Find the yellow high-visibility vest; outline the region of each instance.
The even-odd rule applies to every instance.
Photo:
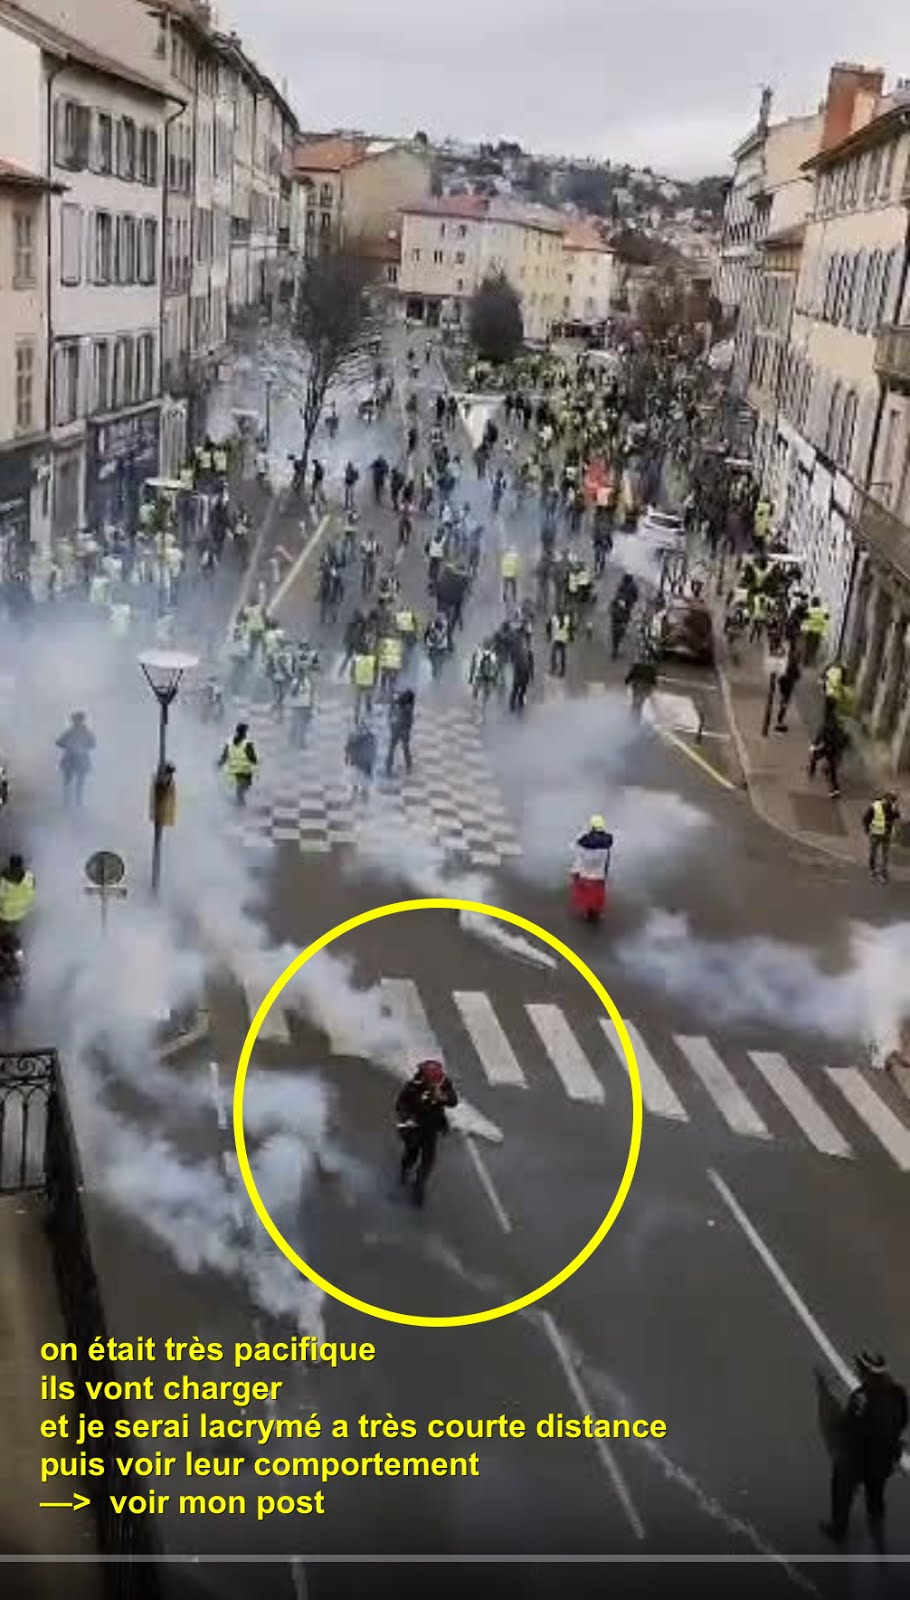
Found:
[[[374,687],[376,670],[376,659],[374,654],[359,654],[354,656],[353,669],[354,682],[357,687],[367,689]]]
[[[570,638],[570,621],[566,618],[554,617],[551,626],[551,636],[553,642],[564,643],[568,643]]]
[[[223,475],[227,473],[228,469],[228,459],[227,452],[220,448],[213,453],[214,470],[218,473]]]
[[[875,800],[872,805],[873,814],[869,832],[874,837],[886,837],[888,830],[888,820],[885,805],[881,800]]]
[[[513,551],[507,551],[502,555],[501,568],[501,574],[504,579],[512,579],[517,578],[519,570],[519,558],[517,552]]]
[[[416,620],[413,612],[409,609],[403,609],[396,615],[396,626],[401,634],[414,634],[416,631]]]
[[[233,742],[228,746],[227,769],[229,776],[234,779],[252,775],[255,769],[255,764],[250,758],[247,747],[249,741],[245,740],[239,744]]]
[[[386,636],[380,641],[379,656],[379,663],[383,671],[399,671],[402,665],[402,640],[396,636]]]
[[[843,688],[843,669],[838,666],[830,666],[824,674],[824,692],[826,697],[830,699],[838,699]]]
[[[829,616],[827,608],[823,606],[818,606],[810,609],[802,625],[802,632],[809,635],[823,636],[828,624]]]
[[[35,879],[31,872],[27,871],[20,882],[16,882],[4,876],[0,876],[0,923],[13,924],[21,922],[33,907],[36,897]]]

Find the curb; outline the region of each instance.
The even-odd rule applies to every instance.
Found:
[[[157,1053],[159,1061],[167,1061],[180,1054],[209,1035],[210,1031],[210,1016],[208,1011],[200,1008],[197,1013],[196,1020],[191,1028],[187,1030],[161,1047]]]

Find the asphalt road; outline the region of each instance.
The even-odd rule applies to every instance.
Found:
[[[357,1418],[385,1418],[524,1419],[531,1437],[481,1443],[481,1475],[444,1482],[331,1482],[324,1516],[163,1518],[170,1551],[301,1558],[254,1568],[257,1594],[329,1599],[393,1584],[400,1595],[484,1582],[528,1596],[691,1585],[697,1594],[897,1595],[901,1567],[822,1565],[827,1463],[817,1415],[814,1363],[835,1383],[857,1348],[882,1345],[899,1377],[910,1372],[901,1228],[910,1135],[901,1102],[865,1065],[857,1026],[838,1030],[831,982],[847,966],[849,921],[897,915],[859,875],[832,873],[757,824],[736,784],[711,677],[683,668],[667,691],[704,708],[709,734],[699,745],[680,724],[630,737],[618,668],[607,663],[601,624],[573,649],[566,692],[548,683],[544,655],[522,729],[497,705],[478,728],[463,683],[463,655],[498,613],[497,544],[517,534],[530,563],[537,531],[531,524],[488,532],[490,551],[460,649],[436,695],[420,687],[412,807],[397,786],[370,799],[397,819],[372,851],[306,850],[288,837],[251,857],[267,889],[268,945],[301,948],[332,925],[387,900],[441,892],[506,906],[566,939],[600,975],[634,1034],[647,1102],[640,1159],[626,1206],[603,1246],[562,1288],[531,1309],[481,1327],[425,1331],[367,1319],[332,1300],[322,1306],[327,1337],[375,1341],[376,1361],[339,1370],[271,1368],[285,1383],[275,1415],[348,1418],[353,1439],[318,1447],[358,1454]],[[309,1098],[311,1120],[287,1110],[292,1139],[321,1153],[304,1193],[284,1188],[278,1215],[288,1241],[332,1282],[369,1303],[422,1315],[464,1315],[523,1295],[573,1258],[604,1217],[624,1166],[630,1133],[630,1090],[594,999],[577,973],[494,948],[447,913],[424,911],[373,924],[344,941],[350,976],[325,963],[314,991],[295,979],[254,1052],[248,1084]],[[205,1338],[283,1337],[295,1324],[302,1284],[281,1266],[240,1189],[232,1158],[229,1097],[244,1030],[280,963],[271,957],[257,983],[239,969],[212,980],[212,1037],[173,1067],[174,1105],[147,1111],[186,1161],[187,1187],[173,1214],[198,1211],[200,1246],[175,1258],[141,1228],[93,1202],[93,1224],[110,1331]],[[394,1070],[376,1064],[383,1006],[405,1071],[424,1046],[416,1003],[488,1137],[449,1137],[424,1214],[407,1206],[395,1185]],[[613,893],[605,928],[583,936],[566,914],[565,876],[571,839],[596,801],[617,831]],[[549,1413],[665,1420],[666,1437],[648,1442],[539,1441],[532,1425]],[[534,1556],[535,1567],[340,1569],[318,1563],[322,1556]],[[552,1567],[547,1556],[765,1556],[765,1563],[735,1567]],[[322,707],[332,738],[343,739],[348,690],[330,681],[340,636],[325,629]],[[201,1596],[249,1593],[251,1567],[202,1565],[191,1574]],[[283,603],[282,621],[314,637],[313,570],[305,564]],[[891,1485],[891,1550],[910,1554],[910,1498],[903,1475]],[[446,789],[477,821],[466,850],[446,853]],[[274,1123],[250,1135],[251,1162],[265,1192],[274,1180]],[[419,536],[403,567],[406,593],[425,604]],[[209,1176],[231,1195],[230,1225],[208,1210]],[[373,455],[388,433],[363,440],[361,465]],[[263,795],[275,742],[263,741]],[[280,1492],[310,1492],[311,1484],[283,1481]],[[364,1048],[343,1043],[356,1023]],[[191,1107],[181,1089],[206,1086]],[[315,1453],[282,1442],[279,1454]]]

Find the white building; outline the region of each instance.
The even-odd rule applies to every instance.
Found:
[[[589,326],[603,322],[610,318],[614,281],[614,255],[595,226],[583,220],[568,224],[563,235],[562,246],[563,295],[559,311],[560,322]]]
[[[31,545],[47,546],[49,522],[48,470],[46,463],[47,427],[46,382],[47,333],[45,260],[47,251],[49,187],[46,179],[0,158],[0,584],[30,569]]]
[[[403,208],[399,294],[405,316],[433,325],[464,320],[469,299],[486,277],[503,273],[520,297],[526,339],[544,340],[560,316],[563,300],[563,218],[545,208],[515,204],[510,201],[465,195],[444,197]]]
[[[143,480],[159,471],[161,289],[164,186],[164,135],[167,112],[176,108],[157,82],[43,22],[35,22],[0,0],[0,147],[8,157],[58,186],[51,196],[47,303],[50,385],[51,519],[55,535],[69,535],[82,526],[118,520],[131,524]]]

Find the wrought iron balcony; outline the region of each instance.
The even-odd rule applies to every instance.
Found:
[[[910,526],[881,504],[869,493],[857,489],[855,496],[853,518],[860,540],[872,554],[899,572],[904,579],[910,582]]]
[[[892,326],[880,328],[876,336],[875,353],[875,368],[878,374],[887,381],[910,386],[910,326]]]

